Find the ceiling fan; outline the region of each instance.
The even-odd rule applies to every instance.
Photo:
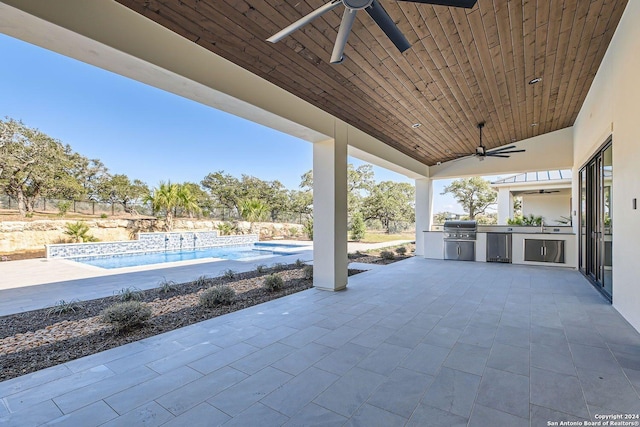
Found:
[[[527,151],[523,149],[514,149],[517,147],[514,145],[508,146],[495,149],[491,150],[487,150],[482,141],[482,130],[486,123],[482,122],[477,125],[479,129],[480,140],[479,141],[479,146],[477,146],[474,155],[482,161],[487,157],[492,157],[507,158],[511,157],[508,154],[523,152]],[[469,155],[466,153],[457,153],[457,155]]]
[[[540,190],[539,190],[528,192],[521,193],[524,194],[528,195],[531,194],[546,194],[557,193],[561,191],[559,190],[546,190],[542,189]]]
[[[330,61],[333,65],[340,63],[345,59],[343,55],[347,40],[358,11],[364,9],[400,51],[403,52],[411,46],[407,40],[378,0],[331,0],[323,6],[308,14],[267,39],[270,43],[275,43],[319,17],[343,4],[345,8]],[[398,1],[466,8],[472,8],[478,0],[398,0]]]

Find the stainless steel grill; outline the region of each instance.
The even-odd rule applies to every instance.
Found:
[[[446,221],[444,225],[444,259],[450,260],[475,261],[475,246],[477,227],[477,221]]]

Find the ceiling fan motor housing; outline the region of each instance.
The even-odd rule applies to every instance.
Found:
[[[372,4],[373,0],[341,0],[344,5],[348,8],[352,10],[360,10],[364,9],[368,7]]]

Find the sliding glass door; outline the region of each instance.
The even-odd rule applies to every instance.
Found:
[[[612,246],[613,242],[612,227],[612,188],[613,172],[611,139],[609,140],[580,171],[579,177],[580,199],[579,232],[580,252],[580,270],[606,295],[611,298],[613,293],[612,274]]]

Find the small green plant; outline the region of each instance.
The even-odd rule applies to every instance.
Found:
[[[123,331],[140,326],[150,319],[152,314],[151,306],[150,306],[139,301],[126,301],[109,306],[101,312],[101,319],[104,323],[108,323],[112,325],[116,331]]]
[[[395,251],[398,255],[404,256],[407,252],[407,248],[404,246],[403,246],[396,248]]]
[[[302,260],[298,258],[295,262],[295,266],[299,268],[304,266],[305,264],[303,260],[302,262]]]
[[[89,242],[97,241],[97,239],[89,233],[89,226],[83,221],[78,221],[74,223],[66,223],[63,233],[71,237],[71,240],[76,243]]]
[[[235,278],[237,274],[237,272],[231,269],[228,269],[223,272],[223,277],[230,280]]]
[[[260,264],[256,266],[256,272],[260,274],[264,273],[266,271],[267,267],[265,264]]]
[[[33,218],[34,216],[33,212],[29,212],[25,214],[25,217],[28,218]]]
[[[224,222],[217,225],[217,228],[220,233],[220,235],[230,235],[236,232],[237,232],[237,228],[235,224],[232,223],[227,221],[228,222]]]
[[[353,214],[351,222],[350,231],[351,231],[350,236],[351,240],[358,241],[362,240],[365,236],[366,230],[364,220],[362,215],[359,211]]]
[[[264,286],[267,290],[272,292],[275,291],[282,289],[284,285],[284,281],[280,275],[276,274],[273,274],[266,276],[264,282]]]
[[[384,250],[386,251],[380,251],[380,257],[385,260],[394,260],[395,258],[395,256],[393,252]]]
[[[212,308],[218,305],[227,305],[232,303],[235,297],[235,291],[231,287],[224,285],[215,286],[208,289],[201,293],[199,301],[201,305],[208,308]]]
[[[141,290],[135,287],[127,287],[113,293],[123,302],[132,301],[139,301],[142,297]]]
[[[193,284],[199,287],[204,287],[208,286],[211,282],[212,279],[204,275],[202,275],[193,281]]]
[[[299,229],[296,227],[290,227],[288,230],[288,232],[289,236],[293,237],[297,237],[299,234]]]
[[[283,263],[274,263],[271,267],[272,270],[278,272],[276,271],[281,271],[285,270],[287,266]]]
[[[62,217],[66,215],[68,211],[71,206],[71,202],[69,201],[59,201],[56,206],[58,210],[58,216]]]
[[[81,309],[81,305],[79,299],[74,299],[69,301],[61,300],[57,301],[53,306],[48,309],[46,313],[47,317],[54,315],[60,315],[72,312],[75,313],[76,311]]]
[[[543,216],[536,216],[532,214],[526,216],[517,216],[512,219],[512,218],[507,219],[507,224],[511,225],[532,226],[541,226],[543,222]]]
[[[308,218],[303,225],[303,231],[307,236],[310,240],[313,240],[313,218]]]
[[[163,279],[159,284],[159,291],[162,293],[170,293],[176,290],[177,290],[177,285],[174,281]]]
[[[313,266],[311,265],[306,265],[303,267],[303,271],[304,277],[306,280],[312,280],[313,278]]]
[[[101,219],[107,219],[108,217],[109,216],[105,213],[102,213],[100,216]]]

